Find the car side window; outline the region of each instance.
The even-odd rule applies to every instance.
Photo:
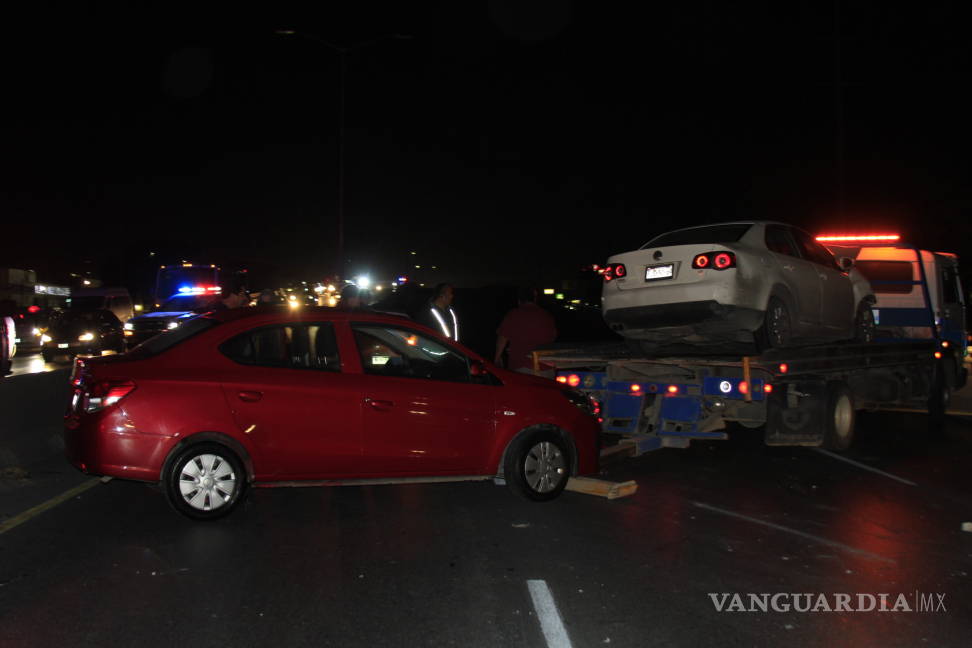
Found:
[[[825,248],[813,239],[810,235],[803,231],[794,229],[792,232],[797,241],[805,258],[810,261],[819,265],[833,269],[840,270],[840,269],[833,255]]]
[[[244,332],[223,343],[220,347],[220,351],[235,362],[247,365],[299,369],[312,369],[336,372],[340,372],[340,362],[336,339],[332,324],[328,323],[293,323],[289,324],[262,327]]]
[[[799,258],[800,255],[791,238],[784,228],[777,226],[767,226],[765,233],[765,243],[767,248],[773,252],[793,257]]]
[[[439,380],[453,382],[470,382],[469,360],[466,356],[434,340],[412,330],[392,326],[359,324],[353,325],[354,335],[364,372],[372,375]]]

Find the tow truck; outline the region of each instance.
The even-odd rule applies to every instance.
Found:
[[[602,456],[618,453],[634,455],[665,447],[686,448],[695,439],[727,439],[731,425],[762,430],[767,445],[821,446],[839,452],[851,447],[857,410],[926,410],[932,432],[941,428],[952,391],[964,386],[968,376],[963,361],[968,352],[964,318],[964,296],[958,274],[958,259],[954,254],[927,251],[900,242],[899,235],[817,236],[836,255],[849,259],[871,282],[877,299],[873,307],[878,334],[872,343],[846,343],[767,350],[760,355],[717,355],[666,357],[638,357],[623,343],[572,349],[547,349],[534,352],[535,368],[541,361],[556,368],[556,380],[591,395],[599,404],[603,435]]]

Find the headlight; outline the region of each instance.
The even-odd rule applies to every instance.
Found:
[[[134,327],[133,323],[129,322],[127,322],[123,324],[123,329],[127,331],[133,331]]]
[[[42,334],[41,337],[41,342],[44,343],[51,342],[52,338],[48,335],[46,334]]]
[[[32,335],[35,336],[40,336],[42,335],[41,331],[37,328],[33,328],[32,331]]]
[[[167,328],[171,330],[179,326],[179,322],[173,321],[172,321],[167,324]]]
[[[84,332],[86,333],[81,334],[78,339],[80,341],[90,341],[94,339],[94,334],[89,332]]]
[[[590,416],[598,416],[601,410],[599,402],[594,398],[576,390],[563,390],[562,392],[569,401]]]

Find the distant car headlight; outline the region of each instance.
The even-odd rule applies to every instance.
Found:
[[[33,328],[32,331],[32,335],[38,337],[42,335],[41,331],[37,328]]]
[[[46,334],[42,334],[41,337],[41,342],[44,343],[51,342],[52,338],[48,335]]]
[[[179,322],[173,321],[172,321],[167,324],[167,328],[171,330],[179,326]]]
[[[133,331],[134,329],[134,324],[130,322],[126,322],[123,326],[123,329],[127,331]]]
[[[88,341],[90,341],[94,339],[94,334],[90,332],[85,332],[79,336],[78,340],[83,342]]]

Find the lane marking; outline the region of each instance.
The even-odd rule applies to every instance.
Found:
[[[72,498],[100,484],[109,482],[111,477],[104,477],[91,479],[69,490],[23,512],[1,523],[0,524],[0,535],[39,515],[67,500]]]
[[[776,530],[785,532],[829,546],[886,563],[896,564],[895,560],[835,541],[756,518],[706,504],[701,502],[693,501],[692,504],[697,507],[734,518],[744,520]]]
[[[858,467],[864,470],[879,474],[904,484],[917,487],[916,483],[875,468],[866,464],[855,461],[835,453],[819,448],[812,448],[817,452]]]
[[[573,648],[550,590],[544,580],[528,580],[527,583],[531,598],[539,620],[548,648]]]

